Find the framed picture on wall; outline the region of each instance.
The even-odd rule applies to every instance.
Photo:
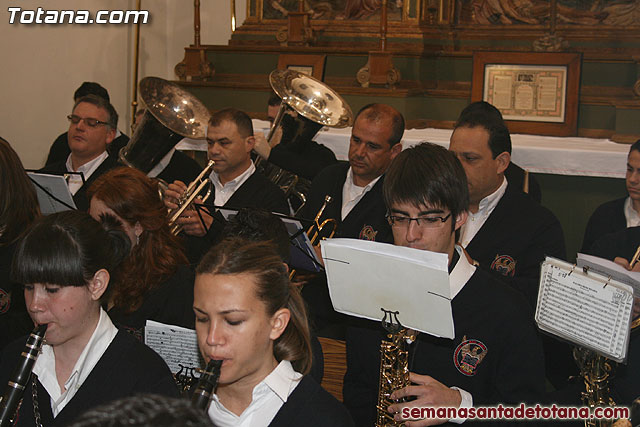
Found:
[[[500,110],[512,133],[523,133],[562,136],[576,136],[578,110],[581,57],[580,53],[474,52],[473,60],[472,101],[487,101]]]
[[[324,68],[326,55],[306,54],[280,54],[278,61],[278,69],[291,69],[311,76],[321,81],[323,80]]]

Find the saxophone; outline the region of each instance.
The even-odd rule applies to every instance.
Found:
[[[211,359],[202,373],[199,381],[191,399],[193,406],[201,410],[206,412],[211,396],[217,385],[220,374],[220,369],[223,361]]]
[[[615,402],[610,395],[609,388],[609,380],[612,376],[615,367],[614,362],[609,359],[599,355],[593,351],[578,347],[573,349],[573,355],[580,370],[580,375],[584,381],[585,389],[582,393],[582,400],[585,405],[592,409],[599,406],[615,406]],[[586,419],[584,422],[585,427],[608,427],[613,425],[613,420],[599,419]]]
[[[380,353],[381,357],[379,387],[376,422],[375,427],[391,427],[402,426],[403,422],[398,422],[394,420],[393,415],[388,412],[387,408],[392,404],[397,402],[389,397],[395,391],[410,385],[408,361],[409,352],[406,346],[416,339],[417,335],[416,331],[401,327],[397,319],[397,312],[389,312],[385,311],[385,317],[383,320],[383,327],[389,332],[387,336],[388,340],[383,340],[381,343]],[[387,315],[392,315],[395,319],[395,323],[386,323]]]
[[[21,358],[20,363],[9,380],[7,388],[4,394],[0,400],[0,426],[3,427],[12,425],[23,394],[31,376],[33,367],[40,352],[43,343],[47,325],[45,324],[36,326],[28,338],[24,349],[21,354]]]

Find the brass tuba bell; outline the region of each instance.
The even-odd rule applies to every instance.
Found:
[[[267,141],[271,146],[274,136],[281,131],[283,143],[290,144],[311,140],[314,136],[323,126],[339,128],[343,128],[351,125],[353,121],[353,114],[349,106],[340,95],[324,83],[305,74],[292,70],[275,70],[270,73],[269,80],[273,90],[282,100],[281,105],[267,137]],[[304,194],[310,189],[310,182],[259,157],[256,160],[256,167],[273,182],[281,188],[287,196],[293,195],[300,200],[303,205],[306,198]]]
[[[146,77],[139,82],[140,96],[146,107],[146,111],[127,145],[120,150],[119,157],[120,161],[127,166],[136,168],[148,174],[175,146],[182,138],[204,139],[210,116],[208,109],[197,98],[174,83],[157,77]]]

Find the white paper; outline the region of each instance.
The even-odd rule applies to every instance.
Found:
[[[620,265],[612,261],[583,253],[577,253],[577,266],[581,268],[588,267],[589,271],[595,272],[607,277],[610,277],[615,280],[628,285],[632,287],[635,296],[640,298],[640,272],[630,272]]]
[[[455,334],[451,306],[447,255],[376,242],[354,239],[329,239],[321,242],[322,254],[326,268],[330,296],[335,310],[342,313],[377,321],[382,320],[384,313],[381,309],[399,312],[398,319],[403,326],[439,337],[454,338]]]
[[[173,325],[169,325],[157,322],[151,320],[147,320],[145,328],[145,344],[154,350],[162,357],[169,367],[172,373],[177,374],[181,369],[180,365],[191,368],[204,368],[204,362],[200,354],[197,341],[196,331],[194,330]]]
[[[69,210],[70,208],[53,199],[48,192],[74,209],[77,209],[64,176],[47,174],[32,172],[26,172],[33,182],[36,190],[41,212],[45,215]],[[39,187],[43,187],[46,191]],[[35,184],[36,182],[39,186]]]
[[[548,257],[542,265],[539,293],[535,319],[541,329],[567,340],[579,346],[591,349],[609,358],[619,362],[625,360],[629,341],[631,316],[633,301],[633,291],[631,287],[590,271],[588,274],[568,263]]]

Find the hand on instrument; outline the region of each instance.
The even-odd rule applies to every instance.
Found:
[[[184,233],[191,236],[202,237],[211,226],[213,219],[209,214],[201,210],[199,211],[200,216],[194,209],[186,209],[179,217],[176,222],[181,225]],[[193,203],[202,203],[202,197],[197,197]],[[200,215],[202,217],[201,221]]]
[[[395,413],[395,420],[404,422],[407,427],[418,427],[436,425],[442,424],[448,421],[447,419],[426,419],[411,421],[406,421],[401,418],[403,408],[424,407],[459,407],[461,403],[462,399],[461,395],[459,391],[448,387],[429,376],[410,373],[410,379],[412,385],[396,391],[391,394],[391,398],[395,400],[406,397],[416,397],[416,399],[409,402],[395,403],[389,406],[389,413]]]
[[[165,192],[164,196],[163,201],[165,205],[168,209],[177,209],[179,200],[187,189],[187,185],[182,182],[177,180],[170,184]]]
[[[320,245],[315,245],[317,246],[313,246],[313,248],[316,254],[320,264],[324,267],[324,261],[322,257],[322,254]]]
[[[255,140],[254,151],[261,157],[266,160],[268,159],[271,151],[271,147],[262,133],[259,132],[254,135]]]

